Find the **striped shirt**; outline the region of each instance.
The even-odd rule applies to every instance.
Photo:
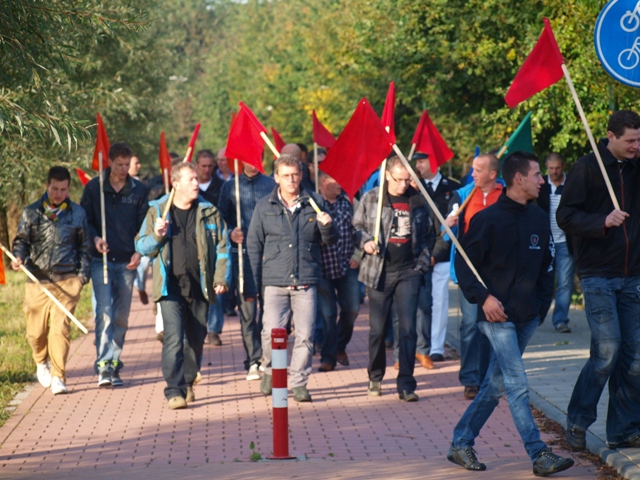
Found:
[[[547,177],[548,182],[551,188],[550,201],[549,205],[550,225],[552,234],[555,243],[566,243],[566,235],[558,225],[556,218],[556,212],[560,201],[561,195],[564,185],[567,176],[563,174],[563,180],[561,185],[557,186]]]

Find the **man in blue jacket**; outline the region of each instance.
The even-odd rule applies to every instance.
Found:
[[[306,387],[311,372],[314,330],[317,300],[317,288],[322,276],[320,243],[331,244],[337,240],[337,231],[326,209],[323,198],[319,195],[301,188],[302,168],[300,161],[291,155],[283,154],[274,163],[274,179],[277,185],[269,196],[259,201],[254,211],[248,233],[247,248],[256,291],[262,292],[264,299],[262,346],[265,371],[261,384],[261,391],[265,396],[272,393],[271,354],[271,329],[278,327],[285,327],[292,314],[295,325],[295,339],[290,366],[290,384],[294,398],[298,402],[310,402],[311,397]],[[315,210],[314,204],[322,209],[318,214]]]
[[[527,378],[522,355],[529,341],[546,315],[551,303],[554,284],[554,248],[548,217],[544,211],[530,202],[538,197],[543,181],[537,159],[533,154],[515,151],[504,160],[502,171],[507,188],[497,202],[475,214],[461,243],[484,283],[479,280],[458,253],[455,258],[455,266],[460,287],[467,300],[477,308],[478,328],[489,341],[492,348],[488,370],[478,393],[454,429],[452,444],[447,456],[448,460],[468,470],[479,471],[487,469],[485,464],[479,462],[473,449],[476,437],[498,404],[500,397],[506,393],[514,422],[533,464],[533,473],[537,476],[545,476],[565,470],[573,465],[573,460],[556,456],[541,439],[531,411]]]
[[[231,269],[227,251],[227,232],[219,212],[212,204],[200,197],[196,169],[193,164],[184,162],[174,168],[171,174],[175,197],[166,220],[161,218],[168,201],[168,194],[152,203],[136,241],[136,248],[141,254],[153,257],[153,302],[160,302],[164,325],[164,339],[162,353],[162,371],[167,385],[164,391],[170,409],[182,409],[195,400],[193,384],[200,369],[209,304],[216,303],[217,296],[227,292],[231,279]]]

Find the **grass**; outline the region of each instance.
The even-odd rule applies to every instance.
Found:
[[[35,365],[31,355],[31,350],[26,340],[26,332],[23,308],[25,275],[21,272],[14,272],[6,268],[7,285],[0,285],[0,426],[4,424],[11,414],[5,409],[16,394],[22,390],[26,384],[35,380]],[[80,301],[75,311],[75,316],[86,325],[92,317],[91,300],[91,286],[87,285],[83,290]],[[72,325],[71,330],[72,339],[82,335],[78,328]]]

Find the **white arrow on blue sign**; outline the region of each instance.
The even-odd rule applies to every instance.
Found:
[[[633,87],[640,87],[640,0],[612,0],[605,5],[600,13],[595,26],[594,37],[595,46],[598,57],[606,72],[618,81]]]

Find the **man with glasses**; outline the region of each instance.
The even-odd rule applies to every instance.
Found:
[[[356,245],[365,251],[358,279],[368,287],[370,313],[369,356],[368,374],[369,378],[368,396],[381,396],[381,383],[386,369],[385,340],[392,301],[396,306],[399,324],[399,373],[397,379],[397,390],[401,401],[414,402],[420,399],[415,392],[417,383],[413,375],[417,342],[416,319],[419,292],[423,276],[431,267],[431,254],[436,240],[427,202],[410,184],[411,176],[397,156],[392,156],[387,162],[379,239],[375,243],[374,238],[379,187],[372,189],[364,195],[354,216],[353,224],[356,230]]]

